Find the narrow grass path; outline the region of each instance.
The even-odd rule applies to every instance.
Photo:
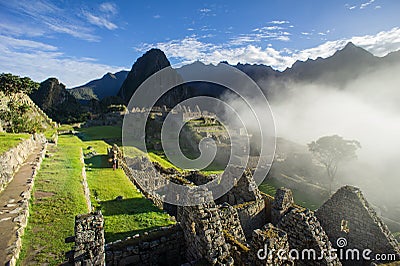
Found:
[[[88,185],[90,190],[92,204],[96,209],[101,209],[105,220],[105,232],[106,242],[110,242],[132,236],[137,233],[157,227],[169,225],[174,223],[170,218],[170,216],[152,204],[152,202],[143,197],[141,194],[127,177],[122,169],[113,170],[108,160],[107,151],[108,144],[101,140],[96,140],[92,141],[84,141],[84,150]],[[120,201],[115,199],[119,196],[123,197]],[[90,145],[91,149],[87,149]]]
[[[65,238],[74,234],[74,219],[75,215],[87,212],[83,189],[81,182],[82,178],[81,174],[82,164],[80,160],[80,154],[82,143],[77,137],[70,135],[64,135],[59,137],[58,146],[48,145],[48,149],[51,156],[44,159],[40,170],[35,179],[34,193],[30,203],[30,216],[23,240],[23,247],[19,263],[21,265],[57,265],[64,261],[64,253],[72,248],[72,244],[63,243]]]

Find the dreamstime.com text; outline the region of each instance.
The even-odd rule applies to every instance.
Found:
[[[395,261],[399,259],[396,254],[392,253],[387,254],[383,253],[374,253],[369,249],[365,249],[361,250],[352,248],[345,248],[347,245],[347,240],[344,238],[338,238],[337,243],[338,249],[332,248],[328,250],[303,249],[303,250],[292,249],[288,250],[282,249],[274,250],[276,249],[268,249],[267,244],[261,249],[257,250],[257,257],[261,260],[272,259],[277,256],[279,260],[285,261],[290,260],[290,261],[303,260],[312,260],[316,261],[325,259],[330,262],[338,259],[341,261],[358,261],[362,260],[367,261]]]

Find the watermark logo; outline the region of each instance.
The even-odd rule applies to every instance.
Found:
[[[292,249],[288,250],[284,249],[270,249],[269,251],[267,244],[261,249],[257,250],[257,255],[258,259],[263,260],[270,260],[275,257],[282,261],[286,261],[288,260],[293,261],[300,260],[304,261],[309,260],[317,261],[325,259],[329,262],[332,262],[336,260],[345,261],[395,261],[399,259],[396,254],[392,253],[375,253],[370,249],[366,248],[361,250],[356,248],[347,248],[348,242],[346,238],[341,237],[336,240],[336,244],[338,249],[333,248],[329,249],[317,250],[311,248],[302,250]]]
[[[346,246],[347,246],[347,239],[343,237],[341,237],[337,239],[336,243],[338,248],[342,248]]]
[[[197,107],[208,112],[225,128],[230,142],[230,149],[229,160],[221,176],[203,185],[192,188],[188,186],[178,184],[159,176],[152,177],[164,181],[159,187],[146,180],[146,176],[136,176],[136,180],[147,193],[158,196],[162,201],[172,204],[184,206],[197,205],[203,203],[205,197],[193,197],[193,190],[206,193],[212,192],[212,199],[216,199],[222,196],[232,188],[244,172],[250,157],[250,143],[257,142],[255,146],[259,148],[257,166],[252,174],[256,185],[261,184],[270,169],[275,151],[275,126],[271,109],[264,94],[257,84],[243,72],[226,64],[220,64],[216,66],[196,64],[192,64],[176,70],[170,67],[164,68],[151,76],[139,86],[131,98],[127,107],[128,112],[124,117],[122,135],[124,155],[127,160],[137,155],[134,149],[128,148],[134,146],[147,153],[146,139],[150,132],[146,132],[146,124],[156,103],[162,96],[175,87],[193,82],[205,82],[220,85],[231,92],[218,98],[203,96],[192,97],[181,102],[172,108],[163,120],[161,131],[161,146],[168,161],[183,169],[191,169],[202,170],[209,166],[216,157],[220,143],[217,143],[215,138],[205,136],[197,143],[200,154],[197,158],[188,158],[181,150],[179,136],[187,120],[183,119],[181,113],[186,111],[186,106]],[[138,109],[142,112],[131,112]],[[152,174],[159,175],[156,170]],[[196,119],[195,115],[189,117]]]

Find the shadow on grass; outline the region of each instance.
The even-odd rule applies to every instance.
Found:
[[[137,234],[141,234],[141,233],[155,229],[162,227],[160,226],[154,226],[143,229],[133,230],[130,230],[132,231],[113,233],[114,232],[105,232],[105,235],[106,243],[109,243],[118,240],[123,240],[127,238],[128,237],[132,237]],[[132,239],[131,241],[133,242]]]
[[[145,198],[131,198],[129,199],[116,200],[102,201],[100,202],[102,213],[106,216],[110,216],[124,214],[128,215],[137,214],[143,213],[154,212],[162,213],[163,211],[153,205],[151,201]]]
[[[96,155],[89,158],[87,158],[84,160],[86,165],[90,167],[91,168],[111,168],[112,166],[112,164],[107,160],[109,159],[107,155]]]

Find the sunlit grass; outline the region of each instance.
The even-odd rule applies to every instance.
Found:
[[[30,136],[30,134],[24,133],[7,133],[4,132],[0,133],[0,155],[3,153],[16,146],[21,142],[24,140],[29,138]]]
[[[121,126],[96,126],[94,127],[83,128],[79,129],[79,131],[82,135],[83,140],[93,140],[112,139],[121,139],[122,137],[122,130]]]
[[[35,178],[34,195],[31,199],[30,206],[30,216],[23,240],[23,247],[20,262],[23,265],[34,263],[41,264],[57,265],[65,260],[64,253],[72,248],[72,244],[66,244],[64,241],[65,238],[74,234],[74,219],[75,215],[88,212],[83,192],[81,170],[83,166],[80,160],[80,151],[82,143],[77,137],[69,135],[59,136],[58,147],[51,147],[49,151],[53,156],[44,159],[38,174]],[[39,198],[35,196],[42,194]]]
[[[142,231],[174,223],[167,214],[153,205],[151,201],[145,198],[141,194],[127,177],[122,169],[113,170],[110,163],[108,162],[107,151],[108,144],[103,141],[96,140],[96,141],[84,141],[86,152],[90,151],[86,148],[90,146],[97,152],[96,156],[85,158],[87,178],[93,206],[98,209],[101,209],[105,220],[105,229],[106,243],[131,236]],[[116,200],[117,196],[122,196],[122,200]]]

